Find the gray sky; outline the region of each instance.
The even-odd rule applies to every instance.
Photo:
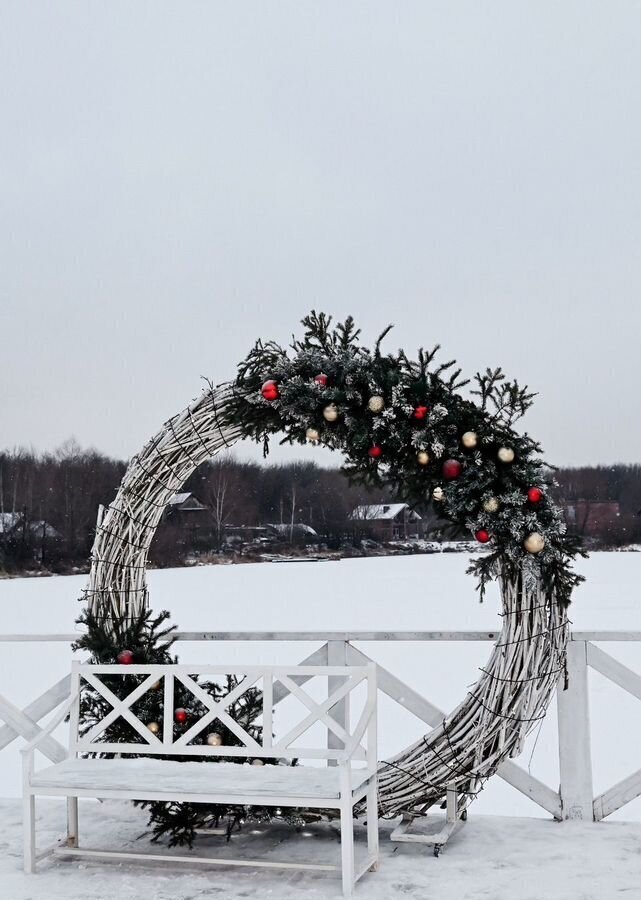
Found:
[[[200,375],[226,381],[257,336],[286,341],[310,307],[356,317],[369,340],[394,321],[389,347],[441,344],[469,372],[497,364],[541,393],[523,426],[542,442],[550,460],[563,465],[637,460],[641,434],[638,405],[641,262],[641,174],[640,3],[621,0],[450,2],[184,2],[34,3],[0,1],[0,326],[2,342],[0,445],[52,449],[71,435],[108,453],[129,457],[169,417],[200,391]]]

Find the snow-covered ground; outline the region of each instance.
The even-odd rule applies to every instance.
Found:
[[[421,556],[343,560],[334,562],[234,565],[155,571],[149,577],[153,607],[170,609],[175,622],[184,630],[450,630],[497,629],[500,625],[495,594],[479,605],[471,578],[465,574],[468,558],[464,553]],[[460,700],[490,652],[490,643],[436,643],[381,642],[361,645],[366,652],[443,709],[449,710]],[[598,553],[579,564],[588,581],[577,590],[571,614],[575,629],[641,629],[641,607],[638,588],[641,580],[641,553]],[[591,670],[590,689],[595,794],[601,792],[638,768],[640,708],[637,700]],[[0,581],[1,632],[30,632],[73,632],[85,576]],[[22,707],[69,671],[69,645],[31,644],[1,645],[0,693]],[[182,661],[208,663],[297,663],[316,646],[303,643],[184,643],[177,646]],[[539,733],[532,736],[519,762],[552,787],[559,785],[555,710],[552,706]],[[407,745],[425,731],[422,723],[383,696],[380,700],[379,753],[383,758]],[[543,816],[547,814],[496,777],[474,804],[474,814]],[[18,741],[0,752],[0,796],[20,795]],[[607,643],[602,648],[638,672],[639,644]],[[640,799],[614,815],[621,819],[641,818]]]
[[[466,555],[448,554],[329,562],[205,567],[149,573],[153,606],[172,610],[174,621],[184,630],[492,630],[500,626],[495,595],[479,606],[466,570]],[[494,777],[471,809],[468,824],[436,861],[428,850],[382,841],[382,869],[362,884],[358,893],[376,898],[426,897],[509,900],[591,900],[638,895],[639,825],[609,820],[603,823],[554,823],[530,801]],[[19,800],[0,800],[0,897],[7,900],[102,900],[107,897],[185,900],[201,897],[242,898],[259,892],[274,899],[339,897],[338,884],[323,874],[281,872],[269,875],[253,869],[198,872],[169,864],[154,868],[45,861],[41,874],[26,879],[20,871],[21,813]],[[445,710],[457,703],[491,650],[489,643],[389,643],[363,644],[364,650]],[[641,610],[638,598],[641,554],[596,554],[579,565],[589,579],[578,591],[571,613],[575,629],[641,629]],[[590,685],[595,793],[604,790],[639,766],[639,702],[592,671]],[[85,577],[7,580],[0,582],[1,632],[72,632]],[[67,644],[1,644],[0,693],[22,707],[69,670],[70,654]],[[323,861],[339,850],[336,831],[324,824],[299,835],[280,826],[246,830],[228,849],[220,839],[206,838],[198,852]],[[86,844],[143,849],[144,815],[127,803],[85,803],[81,814]],[[298,662],[316,645],[264,643],[180,644],[183,662]],[[551,709],[539,734],[532,737],[520,763],[554,788],[558,783],[555,708]],[[417,720],[382,697],[380,704],[380,756],[386,756],[413,741],[425,729]],[[20,794],[18,741],[0,752],[0,796],[16,797]],[[64,804],[52,799],[39,802],[39,837],[43,844],[58,838],[63,828]],[[638,671],[638,644],[608,643],[603,649]],[[637,800],[614,816],[620,820],[641,819],[641,803]]]
[[[376,900],[515,900],[609,900],[638,897],[640,826],[635,823],[557,823],[542,820],[470,815],[467,825],[455,835],[437,860],[427,848],[392,844],[386,839],[390,826],[384,822],[381,831],[381,864],[378,872],[367,875],[357,887],[355,897]],[[0,896],[5,900],[194,900],[209,898],[236,900],[251,897],[272,900],[337,900],[341,895],[338,874],[301,871],[212,868],[203,871],[168,862],[151,866],[58,860],[43,860],[36,875],[26,876],[21,873],[21,808],[18,800],[0,801]],[[339,863],[339,840],[336,828],[325,825],[308,827],[302,834],[281,826],[245,830],[227,845],[222,838],[206,838],[195,852],[201,856],[232,856],[278,861],[309,861],[333,864]],[[138,839],[145,826],[145,814],[125,802],[108,802],[80,801],[81,838],[88,846],[141,852],[143,842]],[[38,826],[43,843],[55,841],[64,827],[64,801],[40,800]],[[357,828],[357,851],[364,852],[364,828]]]

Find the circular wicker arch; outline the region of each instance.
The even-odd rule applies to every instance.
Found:
[[[456,785],[462,806],[466,806],[505,759],[520,754],[530,729],[543,718],[564,665],[569,631],[565,611],[538,584],[521,577],[513,581],[503,577],[500,581],[503,628],[477,683],[471,688],[458,706],[431,732],[393,758],[379,764],[380,806],[382,814],[418,813],[443,800],[447,786]],[[189,407],[169,420],[130,462],[115,500],[106,510],[95,536],[87,598],[90,612],[103,617],[124,620],[138,615],[148,604],[146,569],[148,550],[167,503],[197,467],[237,441],[243,434],[240,426],[221,425],[226,404],[232,401],[236,388],[230,383],[208,388]]]

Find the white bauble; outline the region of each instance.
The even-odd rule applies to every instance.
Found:
[[[533,532],[527,536],[524,542],[524,546],[527,551],[532,554],[540,553],[545,548],[545,539],[539,532]]]
[[[500,504],[500,500],[496,497],[490,497],[483,502],[483,508],[485,512],[492,513],[498,511]]]
[[[206,740],[207,745],[212,746],[223,746],[223,739],[220,733],[208,733]]]
[[[339,411],[337,405],[332,403],[323,408],[323,415],[326,421],[330,422],[334,422],[338,419],[339,415]]]
[[[253,759],[251,765],[254,766],[263,766],[264,764],[263,760],[258,758],[254,758],[256,759]]]
[[[472,449],[476,447],[478,443],[478,435],[472,431],[468,431],[463,434],[461,440],[462,443],[465,448]]]
[[[512,463],[515,457],[514,449],[507,447],[501,447],[498,451],[497,455],[499,460],[504,463]]]
[[[158,722],[152,721],[147,724],[147,727],[149,731],[153,734],[158,734],[160,731],[160,726]]]
[[[417,453],[417,460],[419,464],[423,466],[428,465],[430,461],[430,457],[428,451],[422,450]]]
[[[306,431],[306,438],[308,442],[313,443],[318,443],[320,439],[320,433],[316,428],[310,427]]]
[[[445,496],[445,492],[442,487],[438,486],[433,489],[432,495],[433,499],[437,501],[442,501]]]
[[[385,402],[383,397],[379,395],[375,395],[369,398],[368,404],[368,408],[371,412],[375,413],[379,413],[383,410],[385,406]]]

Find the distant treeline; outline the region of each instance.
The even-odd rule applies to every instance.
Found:
[[[350,485],[340,470],[323,468],[309,462],[269,465],[239,461],[230,456],[208,462],[195,471],[181,490],[191,493],[204,506],[197,529],[190,528],[187,516],[167,517],[159,529],[152,550],[152,561],[157,565],[179,565],[193,549],[217,551],[225,545],[227,532],[240,526],[255,527],[273,523],[291,526],[290,539],[294,541],[294,525],[304,524],[313,528],[328,547],[338,549],[344,542],[356,538],[350,514],[356,506],[394,500],[389,495]],[[60,572],[86,567],[92,543],[99,504],[106,505],[113,500],[127,463],[80,447],[72,440],[53,453],[38,454],[22,449],[0,452],[0,570],[9,573],[38,569]],[[567,506],[569,527],[588,536],[595,546],[614,546],[641,542],[641,465],[622,465],[572,468],[558,470],[558,499]]]

